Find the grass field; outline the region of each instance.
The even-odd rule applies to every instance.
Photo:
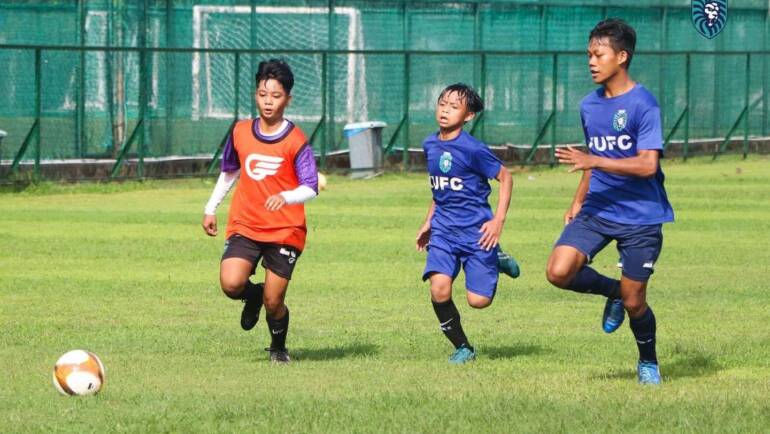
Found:
[[[691,431],[766,432],[770,423],[770,160],[759,156],[744,161],[730,156],[717,161],[666,162],[667,186],[678,222],[666,226],[664,248],[648,293],[658,319],[658,350],[664,382],[660,388],[638,386],[635,376],[636,347],[627,324],[610,336],[599,328],[603,299],[554,289],[544,279],[545,262],[579,177],[561,168],[514,173],[514,196],[502,245],[521,260],[523,276],[515,281],[504,277],[491,308],[473,312],[465,303],[461,280],[454,292],[465,328],[480,354],[475,364],[455,367],[446,364],[451,348],[440,332],[420,276],[425,256],[414,251],[413,237],[426,212],[430,194],[425,174],[391,174],[367,182],[331,177],[328,190],[308,206],[309,240],[286,298],[293,314],[288,344],[296,362],[289,366],[271,366],[263,349],[270,340],[263,320],[248,334],[238,327],[241,304],[227,299],[217,287],[218,261],[224,240],[205,237],[199,225],[203,206],[214,183],[201,180],[70,186],[41,185],[19,193],[0,193],[0,379],[0,432],[448,432],[539,432]],[[51,368],[60,353],[82,347],[99,354],[107,367],[106,387],[94,398],[61,397],[51,384]],[[615,249],[610,245],[595,263],[602,272],[617,274]],[[220,228],[224,227],[227,207],[220,207]]]

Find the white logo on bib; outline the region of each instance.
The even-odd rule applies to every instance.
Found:
[[[249,155],[246,159],[245,164],[245,169],[248,176],[256,181],[260,181],[268,176],[276,174],[277,171],[284,159],[280,157],[262,155],[254,153]]]

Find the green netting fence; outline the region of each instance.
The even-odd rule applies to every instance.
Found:
[[[666,138],[680,146],[692,138],[767,137],[770,123],[770,8],[766,0],[730,0],[728,27],[714,40],[703,39],[691,26],[690,0],[584,1],[539,2],[525,1],[448,2],[360,1],[168,1],[83,0],[77,1],[8,1],[0,3],[0,128],[9,133],[0,146],[0,159],[7,165],[32,160],[189,156],[212,157],[234,119],[256,116],[253,74],[260,59],[284,57],[295,71],[294,99],[286,115],[313,137],[314,150],[322,157],[347,148],[341,132],[345,123],[366,120],[385,120],[384,141],[390,153],[404,156],[436,128],[432,113],[439,90],[459,80],[478,87],[488,108],[470,129],[489,144],[535,145],[582,142],[578,111],[579,100],[594,87],[587,72],[585,49],[588,31],[603,17],[622,17],[635,27],[639,36],[631,73],[657,96],[663,112]]]

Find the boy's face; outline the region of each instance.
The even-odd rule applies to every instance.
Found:
[[[475,113],[469,112],[465,100],[458,95],[457,92],[448,92],[439,98],[436,109],[436,119],[441,129],[453,129],[464,124],[474,118]]]
[[[287,95],[281,83],[273,78],[259,81],[256,92],[256,101],[261,117],[267,121],[282,119],[284,111],[291,100],[291,96]]]
[[[594,38],[590,40],[587,52],[590,73],[593,81],[598,84],[603,84],[618,73],[623,68],[622,64],[628,59],[628,53],[625,51],[616,52],[607,37],[601,38]]]

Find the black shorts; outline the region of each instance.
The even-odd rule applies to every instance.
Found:
[[[297,261],[302,252],[292,246],[255,241],[236,233],[226,240],[222,260],[230,258],[240,258],[248,260],[253,264],[252,273],[253,275],[260,258],[262,258],[262,266],[267,269],[284,278],[290,280]]]

